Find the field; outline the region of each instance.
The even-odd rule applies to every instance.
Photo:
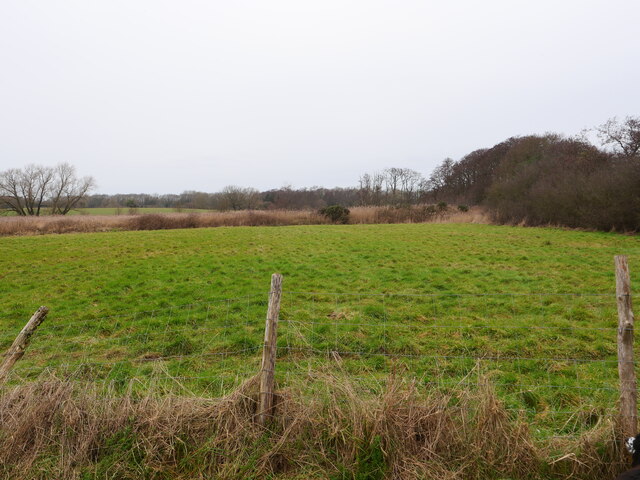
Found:
[[[615,292],[613,255],[628,254],[633,276],[640,259],[640,244],[636,237],[555,229],[461,224],[414,224],[410,225],[376,225],[252,227],[54,235],[0,239],[0,277],[4,294],[0,299],[1,347],[6,348],[37,306],[46,305],[52,309],[10,382],[15,386],[49,373],[89,385],[101,384],[113,394],[164,394],[208,398],[228,394],[258,371],[270,277],[274,271],[284,274],[284,287],[276,377],[280,389],[312,399],[326,395],[327,376],[351,378],[358,397],[383,395],[391,377],[403,382],[413,380],[418,391],[435,390],[454,399],[456,390],[490,381],[505,409],[532,425],[532,438],[543,443],[559,436],[578,436],[612,415],[617,397]]]

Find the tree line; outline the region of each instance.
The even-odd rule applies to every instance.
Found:
[[[446,158],[426,177],[416,170],[397,167],[361,174],[357,186],[344,188],[299,188],[285,187],[263,191],[248,187],[228,186],[215,193],[193,191],[164,195],[139,194],[89,195],[96,182],[90,177],[78,178],[72,165],[64,164],[53,167],[32,166],[0,172],[0,203],[4,209],[22,215],[38,215],[42,213],[65,214],[74,208],[114,207],[118,208],[159,207],[182,209],[239,210],[278,209],[320,209],[331,205],[354,206],[394,206],[399,208],[418,204],[453,203],[461,206],[484,205],[498,223],[553,224],[607,230],[640,231],[640,117],[628,117],[623,120],[611,119],[599,126],[574,137],[552,134],[511,137],[491,147],[474,150],[458,160]],[[590,133],[599,139],[599,147],[589,141]]]
[[[568,138],[554,133],[510,138],[490,148],[476,150],[455,161],[446,158],[432,173],[428,181],[429,197],[433,200],[485,205],[497,223],[521,223],[531,225],[545,225],[550,224],[603,230],[640,231],[640,118],[628,117],[622,121],[611,119],[593,130],[600,142],[600,148],[588,140],[587,132]]]
[[[186,209],[200,209],[226,211],[233,210],[306,210],[310,209],[317,210],[328,205],[339,204],[347,206],[352,206],[358,204],[358,193],[356,188],[325,188],[321,187],[299,188],[285,187],[263,191],[248,187],[232,186],[226,186],[221,191],[212,193],[196,191],[186,191],[180,194],[164,194],[160,195],[140,194],[88,195],[83,204],[86,208],[106,207],[140,208],[151,207],[172,208],[177,210]]]

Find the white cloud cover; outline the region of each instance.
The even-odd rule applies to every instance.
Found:
[[[248,1],[68,0],[4,0],[0,5],[0,169],[65,161],[76,165],[80,174],[96,176],[101,192],[179,193],[184,190],[216,191],[229,183],[267,189],[288,183],[297,186],[354,186],[360,174],[389,166],[411,167],[426,174],[445,156],[456,157],[514,135],[555,131],[571,135],[616,115],[640,114],[640,67],[638,63],[640,3],[634,0],[450,1],[308,1],[292,0]]]

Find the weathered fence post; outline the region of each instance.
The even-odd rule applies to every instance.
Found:
[[[272,275],[271,284],[266,322],[264,342],[262,364],[260,378],[260,389],[258,411],[258,424],[264,425],[267,417],[271,414],[274,396],[274,378],[276,357],[277,329],[279,316],[283,276],[277,273]]]
[[[37,328],[45,319],[49,311],[48,307],[41,306],[34,314],[20,332],[9,349],[8,349],[0,366],[0,384],[5,382],[11,369],[16,362],[23,356],[26,349],[29,344],[31,337]]]
[[[617,337],[618,349],[618,367],[620,383],[620,412],[622,424],[623,436],[637,435],[637,391],[633,353],[634,327],[634,320],[632,304],[629,269],[626,255],[615,256],[616,278],[616,292],[618,316],[618,333]]]

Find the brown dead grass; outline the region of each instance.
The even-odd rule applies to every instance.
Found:
[[[117,395],[51,377],[6,390],[0,398],[0,466],[3,478],[53,478],[62,479],[95,478],[207,478],[226,479],[259,478],[361,478],[467,480],[496,478],[541,479],[590,479],[613,478],[625,465],[616,443],[616,423],[608,418],[578,438],[555,440],[546,445],[535,445],[525,419],[509,414],[486,381],[471,389],[462,387],[454,398],[435,391],[419,392],[414,384],[392,379],[381,395],[362,395],[348,377],[309,372],[326,386],[327,394],[307,397],[302,383],[279,393],[272,421],[265,429],[254,423],[258,390],[257,378],[250,379],[230,395],[217,399],[165,395],[138,396],[131,392]]]
[[[466,212],[459,211],[457,208],[450,207],[445,211],[434,214],[427,208],[419,206],[413,207],[358,207],[351,209],[350,219],[349,223],[358,224],[410,223],[479,223],[486,224],[490,223],[487,213],[480,207],[472,207]]]
[[[135,230],[151,230],[231,226],[275,226],[329,224],[326,218],[314,211],[295,211],[273,210],[271,211],[249,211],[190,213],[168,213],[133,215],[96,216],[86,215],[73,216],[11,217],[0,217],[0,236],[11,236],[95,232]],[[445,222],[464,223],[489,223],[487,215],[479,208],[474,208],[467,212],[461,212],[452,208],[435,216],[421,207],[402,208],[386,207],[356,207],[351,210],[350,223],[357,224]]]

